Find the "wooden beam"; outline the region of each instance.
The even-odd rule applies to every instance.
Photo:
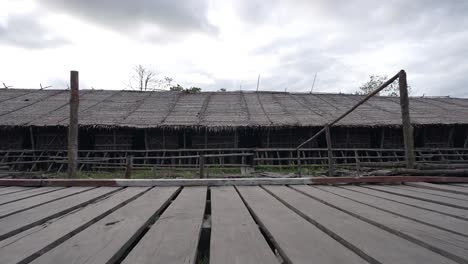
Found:
[[[77,173],[78,145],[78,120],[79,98],[79,75],[78,71],[70,71],[70,113],[68,137],[68,178],[77,178]]]
[[[149,148],[148,137],[147,133],[148,135],[148,129],[144,129],[144,136],[145,150],[148,150]]]
[[[34,152],[35,148],[35,143],[33,131],[33,126],[32,128],[30,125],[29,130],[31,144],[31,148]]]
[[[125,177],[126,179],[130,179],[131,177],[131,173],[133,165],[132,162],[133,164],[133,156],[129,155],[127,155],[126,158],[126,162]]]
[[[200,155],[199,158],[199,174],[200,178],[204,178],[205,172],[204,174],[205,164],[205,157],[202,155]]]
[[[332,149],[332,145],[330,132],[330,128],[327,124],[327,126],[325,126],[326,138],[327,147],[328,157],[328,169],[329,167],[328,173],[331,178],[334,174],[333,155]]]
[[[403,131],[405,152],[405,157],[407,165],[407,168],[414,168],[415,161],[414,148],[413,128],[411,124],[410,118],[409,105],[408,91],[406,71],[401,70],[398,76],[399,81],[400,99],[401,112],[402,116]]]
[[[378,183],[394,183],[417,182],[448,183],[468,183],[468,177],[449,177],[427,176],[365,176],[363,177],[315,177],[293,178],[221,178],[199,179],[71,179],[0,179],[0,186],[25,186],[29,187],[52,186],[112,186],[116,187],[147,186],[216,186],[239,185],[280,185],[313,184],[333,184]]]
[[[385,128],[383,128],[385,127],[381,128],[381,137],[380,148],[383,149],[385,137]]]
[[[208,147],[208,130],[205,126],[204,135],[204,144],[206,150]]]
[[[330,127],[334,125],[356,109],[358,107],[364,103],[384,89],[393,82],[399,77],[401,73],[404,73],[405,77],[405,85],[406,83],[406,75],[403,70],[385,82],[372,92],[347,111],[341,115],[333,121],[328,124]],[[325,132],[325,128],[323,128],[320,130],[313,136],[299,145],[296,149],[300,148],[315,138],[322,133]],[[406,96],[407,94],[407,88],[406,90]]]

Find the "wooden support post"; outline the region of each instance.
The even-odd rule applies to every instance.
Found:
[[[149,145],[147,133],[147,129],[144,129],[144,136],[145,150],[149,150]]]
[[[29,131],[31,144],[31,148],[34,152],[35,148],[35,142],[34,138],[33,129],[32,127],[29,127]]]
[[[78,71],[70,71],[70,113],[68,135],[68,178],[77,178],[78,152],[78,120],[79,98],[79,76]]]
[[[297,157],[297,161],[298,175],[300,176],[302,172],[300,171],[302,171],[301,164],[300,150],[298,148],[297,150],[297,154],[296,152]]]
[[[204,178],[205,160],[205,159],[204,155],[200,154],[202,155],[199,155],[199,174],[200,178]]]
[[[236,128],[234,131],[234,148],[238,148],[238,133]]]
[[[415,160],[414,151],[414,147],[413,128],[410,121],[409,102],[407,84],[406,72],[402,69],[399,74],[399,79],[400,101],[402,118],[403,130],[404,142],[405,152],[405,156],[407,168],[414,168]]]
[[[270,130],[268,127],[267,132],[267,145],[266,143],[268,149],[270,146]]]
[[[453,147],[454,144],[453,143],[454,127],[452,127],[449,129],[449,133],[447,141],[447,147]]]
[[[384,146],[385,134],[385,128],[381,128],[381,138],[380,147],[382,150]]]
[[[162,130],[162,142],[163,140],[162,145],[163,145],[163,149],[166,149],[165,136],[165,132],[163,128]]]
[[[126,179],[130,179],[131,177],[131,173],[133,165],[133,156],[131,155],[127,155],[126,158],[126,162],[125,177]]]
[[[208,130],[205,126],[204,142],[204,148],[207,149],[208,147]]]
[[[326,139],[328,155],[327,154],[328,158],[329,175],[331,178],[334,174],[333,158],[332,147],[330,131],[330,129],[329,125],[326,125],[325,128],[326,135]]]

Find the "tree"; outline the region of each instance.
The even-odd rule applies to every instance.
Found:
[[[178,91],[180,92],[184,90],[184,88],[178,84],[175,86],[170,87],[170,89],[168,90],[173,91]]]
[[[169,90],[171,91],[175,91],[189,93],[197,93],[201,92],[201,88],[197,87],[195,87],[185,88],[178,84],[175,86],[171,86]]]
[[[133,75],[131,78],[129,86],[133,89],[138,89],[136,90],[144,91],[162,89],[166,89],[170,87],[173,79],[169,77],[164,77],[160,78],[157,73],[153,70],[140,64],[134,67],[133,71]]]
[[[184,90],[188,93],[199,93],[201,92],[201,88],[197,87],[192,87]]]
[[[370,75],[370,76],[369,80],[360,86],[358,91],[355,93],[361,95],[366,95],[371,93],[388,80],[388,77],[385,75],[382,76],[378,75]],[[394,81],[382,91],[381,92],[376,95],[378,96],[399,96],[399,89],[398,82]],[[412,87],[408,86],[408,94],[412,93],[411,92],[411,88]]]
[[[218,92],[226,92],[226,88],[222,88],[218,90],[220,91]]]

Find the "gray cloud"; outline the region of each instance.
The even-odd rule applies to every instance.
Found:
[[[40,2],[47,5],[47,7],[60,12],[64,12],[77,17],[94,22],[119,31],[132,32],[145,25],[151,25],[159,27],[165,35],[176,34],[194,31],[198,31],[210,33],[216,32],[216,28],[206,19],[207,5],[206,1],[188,0],[179,1],[165,0],[102,0],[98,1],[94,0],[44,0]]]
[[[33,15],[21,15],[19,16],[12,16],[8,18],[5,26],[0,25],[0,41],[6,44],[24,48],[40,49],[43,48],[51,48],[67,44],[68,42],[62,38],[50,34],[45,27],[44,27],[35,19]]]
[[[468,1],[458,0],[449,1],[423,0],[408,1],[396,0],[383,2],[366,0],[362,1],[326,0],[311,1],[303,0],[276,0],[273,5],[257,0],[241,1],[237,10],[240,18],[250,23],[252,27],[268,24],[283,28],[288,22],[296,20],[301,21],[301,25],[310,25],[309,30],[293,38],[280,36],[271,43],[255,49],[251,56],[277,56],[280,60],[280,66],[273,72],[272,76],[279,76],[270,82],[273,87],[289,85],[298,90],[308,90],[313,80],[314,72],[319,72],[319,82],[316,88],[332,92],[351,92],[360,85],[355,81],[371,74],[391,74],[401,68],[405,68],[416,95],[428,94],[437,95],[449,94],[455,96],[467,96],[468,70],[468,30],[468,21],[465,16],[468,12]],[[373,59],[371,54],[378,54],[384,50],[391,50],[399,61],[392,60],[391,56],[383,61],[378,58]],[[253,19],[254,10],[261,10],[260,14],[267,14],[261,19]],[[375,65],[363,66],[363,55]],[[377,66],[384,66],[389,72],[374,72]],[[332,37],[332,41],[325,41],[328,37]],[[345,58],[349,59],[344,63]]]

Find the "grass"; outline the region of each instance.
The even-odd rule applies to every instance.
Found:
[[[132,179],[156,179],[160,178],[167,179],[175,178],[190,179],[199,178],[199,168],[187,169],[171,169],[161,169],[153,170],[149,169],[141,170],[133,170],[131,176]],[[107,171],[82,171],[78,172],[78,178],[85,179],[103,179],[124,178],[125,170],[111,170]],[[210,168],[206,168],[205,171],[209,177],[227,177],[237,175],[241,175],[239,168],[228,168],[212,167]],[[257,166],[255,169],[255,173],[268,172],[283,174],[296,174],[298,171],[296,166],[270,167],[272,166]],[[311,175],[313,176],[322,174],[327,170],[327,166],[301,166],[301,175]],[[53,178],[67,178],[67,173],[64,172],[53,174]]]

